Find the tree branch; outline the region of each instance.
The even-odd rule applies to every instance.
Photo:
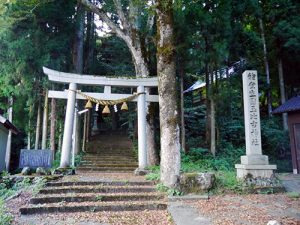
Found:
[[[116,7],[117,13],[122,24],[125,30],[127,30],[128,26],[127,20],[123,10],[122,7],[121,1],[119,0],[113,0],[114,3]]]
[[[107,15],[106,12],[105,12],[99,8],[98,7],[87,0],[80,0],[81,3],[85,6],[91,11],[98,15],[109,27],[112,31],[112,32],[117,34],[117,36],[118,36],[124,40],[126,39],[126,35],[125,34],[121,29],[121,28],[116,25]]]

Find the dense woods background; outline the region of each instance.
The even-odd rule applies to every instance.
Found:
[[[291,167],[288,135],[286,130],[285,121],[281,116],[272,116],[271,111],[287,99],[300,93],[300,3],[295,0],[240,1],[236,0],[175,0],[173,6],[174,35],[176,58],[176,74],[178,106],[180,106],[181,93],[199,79],[207,84],[204,88],[183,94],[184,116],[179,119],[185,122],[180,131],[185,132],[181,140],[183,170],[196,166],[205,169],[219,169],[232,170],[240,155],[244,154],[244,130],[242,84],[241,74],[246,69],[258,70],[261,114],[262,120],[262,134],[263,152],[270,156],[272,162],[277,163],[280,171],[289,171]],[[168,48],[156,50],[158,39],[155,6],[149,1],[89,0],[95,4],[102,4],[102,10],[110,22],[120,27],[119,5],[129,16],[127,25],[122,27],[130,33],[132,40],[138,41],[135,47],[140,49],[143,62],[137,62],[133,57],[133,51],[114,29],[110,29],[100,20],[98,15],[74,0],[30,0],[26,1],[16,0],[12,1],[0,0],[0,108],[6,113],[10,97],[14,99],[13,110],[14,114],[13,121],[18,128],[22,130],[23,135],[14,139],[14,153],[27,144],[34,148],[37,122],[44,101],[45,89],[64,89],[64,86],[50,84],[42,72],[42,66],[62,71],[113,76],[133,76],[137,75],[157,76],[157,55],[168,52]],[[53,100],[48,103],[56,124],[51,128],[57,130],[52,135],[52,147],[58,149],[63,124],[65,100]],[[154,123],[157,147],[159,142],[158,107],[153,105],[150,117]],[[129,120],[135,121],[134,106],[130,105],[131,113],[119,115],[118,128]],[[141,63],[146,64],[147,72],[138,67]],[[134,126],[128,126],[129,133],[134,133]],[[93,87],[85,88],[96,91],[101,89]],[[50,138],[46,145],[51,145]]]

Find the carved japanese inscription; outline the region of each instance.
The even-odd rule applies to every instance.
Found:
[[[246,150],[247,155],[256,154],[262,154],[261,145],[261,139],[260,120],[259,107],[258,90],[258,86],[257,71],[245,71],[243,74],[243,83],[244,105],[245,127]]]

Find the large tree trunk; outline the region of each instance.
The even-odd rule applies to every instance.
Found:
[[[215,157],[216,153],[216,133],[215,116],[215,108],[214,91],[214,82],[213,84],[214,78],[214,71],[211,71],[210,75],[211,77],[210,82],[211,80],[210,89],[210,133],[210,150],[213,156]],[[217,72],[216,70],[216,72],[215,72],[217,77]],[[216,76],[216,81],[217,83],[217,78]]]
[[[269,68],[269,64],[267,54],[268,54],[267,51],[265,36],[264,28],[262,19],[260,17],[259,20],[259,27],[260,25],[261,36],[263,47],[264,62],[265,66],[266,79],[267,85],[267,101],[268,115],[271,116],[272,114],[272,105],[271,92],[270,75]]]
[[[183,65],[179,64],[181,65],[180,72],[180,104],[181,110],[180,108],[181,118],[181,147],[183,151],[183,152],[187,153],[186,145],[185,132],[185,126],[184,109],[184,92],[183,94],[184,88],[184,74]]]
[[[94,13],[89,11],[88,13],[87,11],[87,23],[86,34],[86,38],[85,49],[86,47],[85,56],[85,62],[84,71],[85,73],[89,73],[91,72],[91,68],[93,63],[95,46],[95,30],[94,17]]]
[[[51,116],[50,133],[50,148],[53,152],[54,156],[55,154],[55,149],[56,151],[55,144],[55,139],[56,123],[56,119],[57,121],[56,114],[56,100],[57,99],[53,98],[51,100]]]
[[[152,138],[148,138],[147,141],[147,147],[149,150],[149,148],[152,149],[147,151],[147,162],[149,166],[158,165],[159,165],[159,159],[158,154],[156,150],[155,135],[155,128],[153,107],[153,103],[148,105],[149,109],[147,117],[147,125],[146,129],[147,135],[148,135]]]
[[[210,104],[211,104],[210,100],[211,90],[211,86],[209,72],[210,74],[208,65],[206,65],[205,80],[206,78],[206,136],[205,134],[206,142],[205,140],[207,147],[210,143],[211,139],[211,108]]]
[[[77,4],[77,25],[76,36],[74,44],[75,45],[73,49],[74,52],[73,57],[73,64],[75,68],[76,73],[82,74],[83,72],[83,53],[84,33],[84,12],[83,7],[81,4]]]
[[[280,86],[280,92],[281,100],[281,104],[284,104],[286,101],[285,92],[285,88],[283,72],[282,60],[281,57],[279,57],[278,62],[278,70]],[[284,130],[288,130],[288,118],[287,113],[283,113],[282,115],[283,119],[283,126]]]
[[[41,122],[41,104],[39,100],[38,105],[37,114],[36,129],[35,144],[35,149],[39,149],[40,134]]]
[[[29,118],[28,121],[28,128],[27,143],[27,149],[30,150],[31,148],[31,133],[30,129],[31,125],[31,118]]]
[[[58,146],[58,150],[61,151],[62,150],[62,146],[63,132],[62,123],[60,123],[59,126],[59,131]]]
[[[48,90],[46,90],[45,94],[44,107],[43,116],[43,120],[42,137],[42,144],[41,148],[43,149],[46,149],[47,147],[48,128]]]
[[[157,46],[157,70],[159,82],[158,86],[159,94],[160,121],[161,133],[161,182],[168,187],[175,187],[178,181],[180,172],[180,145],[179,141],[180,137],[179,133],[178,116],[176,89],[176,78],[175,55],[175,51],[173,35],[173,19],[172,0],[156,0],[157,24],[158,41]]]

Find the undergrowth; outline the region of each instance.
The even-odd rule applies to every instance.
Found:
[[[0,198],[0,225],[7,225],[12,223],[13,218],[11,214],[6,212],[8,211],[7,210],[4,204],[4,200]]]
[[[29,177],[24,178],[22,181],[18,181],[14,183],[7,173],[2,173],[0,177],[0,225],[6,225],[11,224],[13,218],[11,214],[7,213],[7,211],[5,205],[5,201],[9,198],[23,191],[31,193],[34,196],[44,187],[46,182],[45,179],[39,177],[33,180],[33,181],[28,178]]]

